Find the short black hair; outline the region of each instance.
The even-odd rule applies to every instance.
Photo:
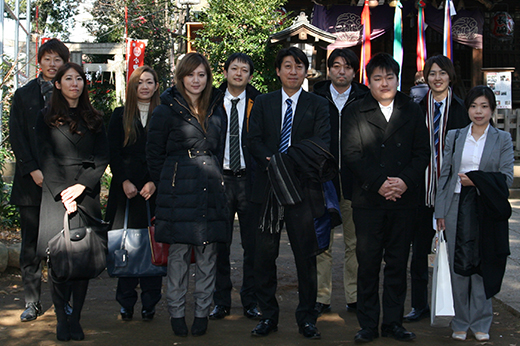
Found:
[[[306,55],[300,48],[294,47],[290,47],[288,48],[284,48],[279,51],[276,57],[275,62],[275,66],[277,69],[281,69],[282,61],[283,63],[284,58],[288,56],[292,56],[294,59],[296,63],[301,64],[300,63],[304,64],[305,68],[306,72],[307,71],[309,67],[309,63],[308,59]]]
[[[448,73],[450,80],[450,84],[454,84],[456,80],[455,68],[451,60],[445,56],[441,55],[435,55],[426,60],[424,67],[424,76],[427,82],[429,74],[433,64],[437,64],[440,68]]]
[[[357,72],[359,69],[359,59],[355,53],[351,50],[347,48],[337,48],[332,51],[327,61],[327,65],[329,69],[332,68],[333,64],[337,57],[341,57],[346,60],[345,61],[348,66],[352,67],[353,70]]]
[[[372,57],[366,67],[366,72],[368,80],[370,81],[370,78],[376,68],[380,68],[388,73],[389,72],[393,72],[398,78],[400,69],[399,65],[396,60],[394,60],[392,56],[386,53],[379,53]]]
[[[464,102],[467,110],[469,109],[472,103],[479,97],[484,96],[488,101],[490,105],[492,112],[494,112],[496,108],[496,98],[494,93],[492,89],[487,86],[481,85],[472,88],[468,93],[465,98]]]
[[[243,53],[234,53],[229,56],[224,65],[224,70],[227,72],[230,65],[233,61],[237,60],[240,62],[248,64],[250,68],[250,76],[253,75],[254,71],[254,64],[252,60],[247,54]]]
[[[59,40],[55,38],[52,38],[40,46],[38,53],[38,63],[40,63],[43,56],[47,53],[53,52],[59,55],[62,59],[64,63],[68,62],[70,58],[70,53],[68,48]]]

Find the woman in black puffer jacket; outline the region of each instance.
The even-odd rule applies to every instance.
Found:
[[[227,206],[222,175],[222,164],[227,123],[222,101],[223,97],[220,91],[212,87],[212,75],[207,59],[199,53],[189,53],[177,64],[175,81],[176,85],[166,90],[161,96],[161,105],[155,109],[151,118],[146,152],[151,178],[159,188],[156,203],[156,240],[171,244],[168,262],[168,274],[167,297],[172,329],[176,335],[186,336],[188,331],[185,321],[185,295],[187,291],[191,249],[195,251],[196,273],[194,294],[195,306],[195,318],[191,331],[193,335],[202,335],[206,332],[209,313],[215,281],[216,242],[224,242],[228,239],[226,223]]]

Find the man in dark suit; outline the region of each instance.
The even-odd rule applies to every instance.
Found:
[[[355,313],[357,298],[357,273],[358,265],[356,255],[356,242],[355,229],[352,217],[352,209],[351,205],[353,178],[352,173],[341,160],[340,153],[340,135],[341,123],[348,106],[358,99],[362,98],[368,91],[367,87],[353,81],[356,74],[359,69],[359,59],[353,51],[347,48],[336,48],[330,55],[327,61],[330,80],[319,82],[314,87],[314,93],[326,98],[329,102],[329,108],[331,128],[331,144],[330,151],[338,161],[340,169],[340,173],[333,181],[340,205],[342,219],[343,239],[345,246],[343,278],[345,296],[347,304],[347,311]],[[330,306],[332,286],[332,261],[333,229],[329,249],[317,256],[318,284],[317,302],[315,307],[319,315],[331,310]]]
[[[36,254],[41,196],[41,188],[44,178],[39,167],[34,129],[38,113],[50,100],[53,88],[52,80],[60,66],[69,60],[69,50],[63,43],[56,39],[51,39],[42,45],[38,53],[38,60],[41,70],[40,75],[21,88],[17,89],[13,97],[9,122],[10,140],[12,148],[16,157],[16,166],[10,203],[18,206],[20,214],[21,234],[22,241],[20,259],[20,264],[25,296],[25,309],[21,316],[21,322],[34,320],[43,313],[40,301],[41,285],[41,259]]]
[[[251,193],[252,175],[252,159],[245,144],[246,140],[248,122],[255,98],[261,93],[250,84],[254,70],[254,64],[250,57],[243,53],[233,53],[224,64],[224,75],[227,80],[219,88],[225,93],[224,100],[224,106],[228,119],[228,125],[224,156],[223,173],[229,212],[229,223],[231,239],[226,243],[217,243],[217,266],[215,290],[213,297],[215,306],[208,318],[213,319],[221,319],[230,314],[232,281],[230,277],[231,269],[229,260],[235,214],[238,214],[243,255],[243,282],[240,292],[244,315],[249,318],[254,319],[261,318],[261,314],[258,310],[254,286],[254,265],[255,231],[249,218],[249,201]]]
[[[382,336],[391,336],[400,341],[413,340],[416,336],[402,327],[402,322],[406,289],[407,263],[418,200],[419,191],[429,159],[430,149],[427,130],[420,107],[410,98],[397,90],[399,70],[399,64],[388,54],[382,53],[373,56],[366,68],[370,91],[364,98],[353,103],[347,110],[342,126],[342,158],[353,171],[356,181],[354,185],[352,202],[354,223],[356,228],[358,269],[357,316],[361,329],[355,336],[355,342],[369,342],[378,336],[380,307],[379,298],[379,274],[383,258],[385,262],[384,276]]]
[[[319,138],[328,146],[330,142],[330,127],[327,101],[319,96],[305,92],[301,87],[304,81],[308,67],[308,59],[303,51],[295,47],[282,49],[278,54],[275,63],[277,73],[283,89],[257,97],[252,111],[248,139],[248,149],[258,163],[251,197],[255,214],[254,223],[257,231],[254,269],[257,298],[264,317],[252,332],[252,336],[265,336],[277,330],[279,310],[275,295],[277,286],[276,261],[279,251],[280,231],[259,228],[260,220],[265,218],[261,211],[268,199],[269,183],[267,168],[271,158],[276,152],[285,153],[290,145],[296,144],[305,139]],[[299,304],[296,310],[296,318],[300,332],[307,338],[321,338],[320,334],[316,326],[317,313],[314,309],[317,289],[316,266],[316,255],[318,248],[311,209],[312,200],[304,197],[302,202],[284,207],[283,217],[295,259],[298,279]]]

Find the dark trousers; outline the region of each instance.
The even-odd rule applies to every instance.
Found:
[[[353,215],[356,229],[357,241],[356,253],[359,265],[358,269],[357,316],[361,328],[367,328],[378,331],[380,310],[379,285],[379,276],[382,260],[385,260],[384,273],[383,296],[383,325],[402,324],[407,283],[406,284],[407,265],[414,222],[416,213],[416,209],[402,209],[394,210],[354,208]]]
[[[412,249],[413,249],[410,269],[411,279],[411,303],[413,308],[418,309],[425,309],[428,305],[428,282],[429,278],[428,263],[428,255],[431,251],[432,240],[435,234],[433,227],[433,219],[434,209],[424,206],[418,208],[416,223],[414,230]]]
[[[316,323],[317,313],[314,309],[317,296],[317,277],[316,258],[317,242],[314,229],[314,222],[308,200],[293,206],[284,207],[284,220],[295,261],[297,271],[299,303],[295,313],[297,323],[300,326],[306,323]],[[264,318],[269,318],[278,324],[279,316],[279,307],[276,299],[277,275],[276,260],[279,254],[280,232],[263,231],[257,228],[254,270],[255,274],[256,293],[259,305]],[[261,205],[253,205],[252,209],[257,217],[260,221]]]
[[[26,303],[35,302],[40,301],[41,287],[41,264],[42,258],[37,256],[38,228],[39,224],[40,206],[19,206],[21,230],[21,240],[22,238],[20,257],[20,265],[25,296]]]
[[[232,284],[231,279],[230,250],[234,224],[235,213],[238,214],[240,228],[241,242],[243,250],[243,280],[240,292],[242,305],[246,309],[256,307],[257,303],[254,286],[254,263],[255,241],[255,233],[250,219],[249,210],[249,203],[246,197],[247,177],[243,176],[239,177],[224,175],[224,180],[229,211],[230,243],[217,243],[216,281],[213,299],[215,305],[222,305],[227,307],[231,307],[231,296]]]
[[[138,295],[135,289],[139,285],[141,289],[141,296],[142,310],[152,311],[161,298],[162,276],[153,276],[151,277],[123,277],[119,278],[116,293],[116,299],[122,307],[128,310],[133,311],[134,306],[138,298]]]
[[[66,323],[67,320],[72,323],[79,323],[81,317],[81,313],[85,300],[88,288],[89,280],[70,280],[64,283],[60,283],[58,284],[53,282],[51,276],[52,274],[50,269],[49,271],[49,279],[51,295],[55,310],[58,323]],[[72,304],[72,312],[69,318],[64,310],[70,300]]]

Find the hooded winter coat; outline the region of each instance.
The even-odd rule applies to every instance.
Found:
[[[227,231],[227,203],[222,175],[222,166],[227,120],[222,104],[222,93],[214,87],[211,104],[207,112],[205,131],[191,111],[187,103],[175,86],[166,90],[161,96],[161,105],[155,108],[150,121],[146,151],[146,155],[151,178],[158,188],[156,203],[156,240],[161,242],[190,244],[199,246],[215,242],[225,242],[228,238]]]

